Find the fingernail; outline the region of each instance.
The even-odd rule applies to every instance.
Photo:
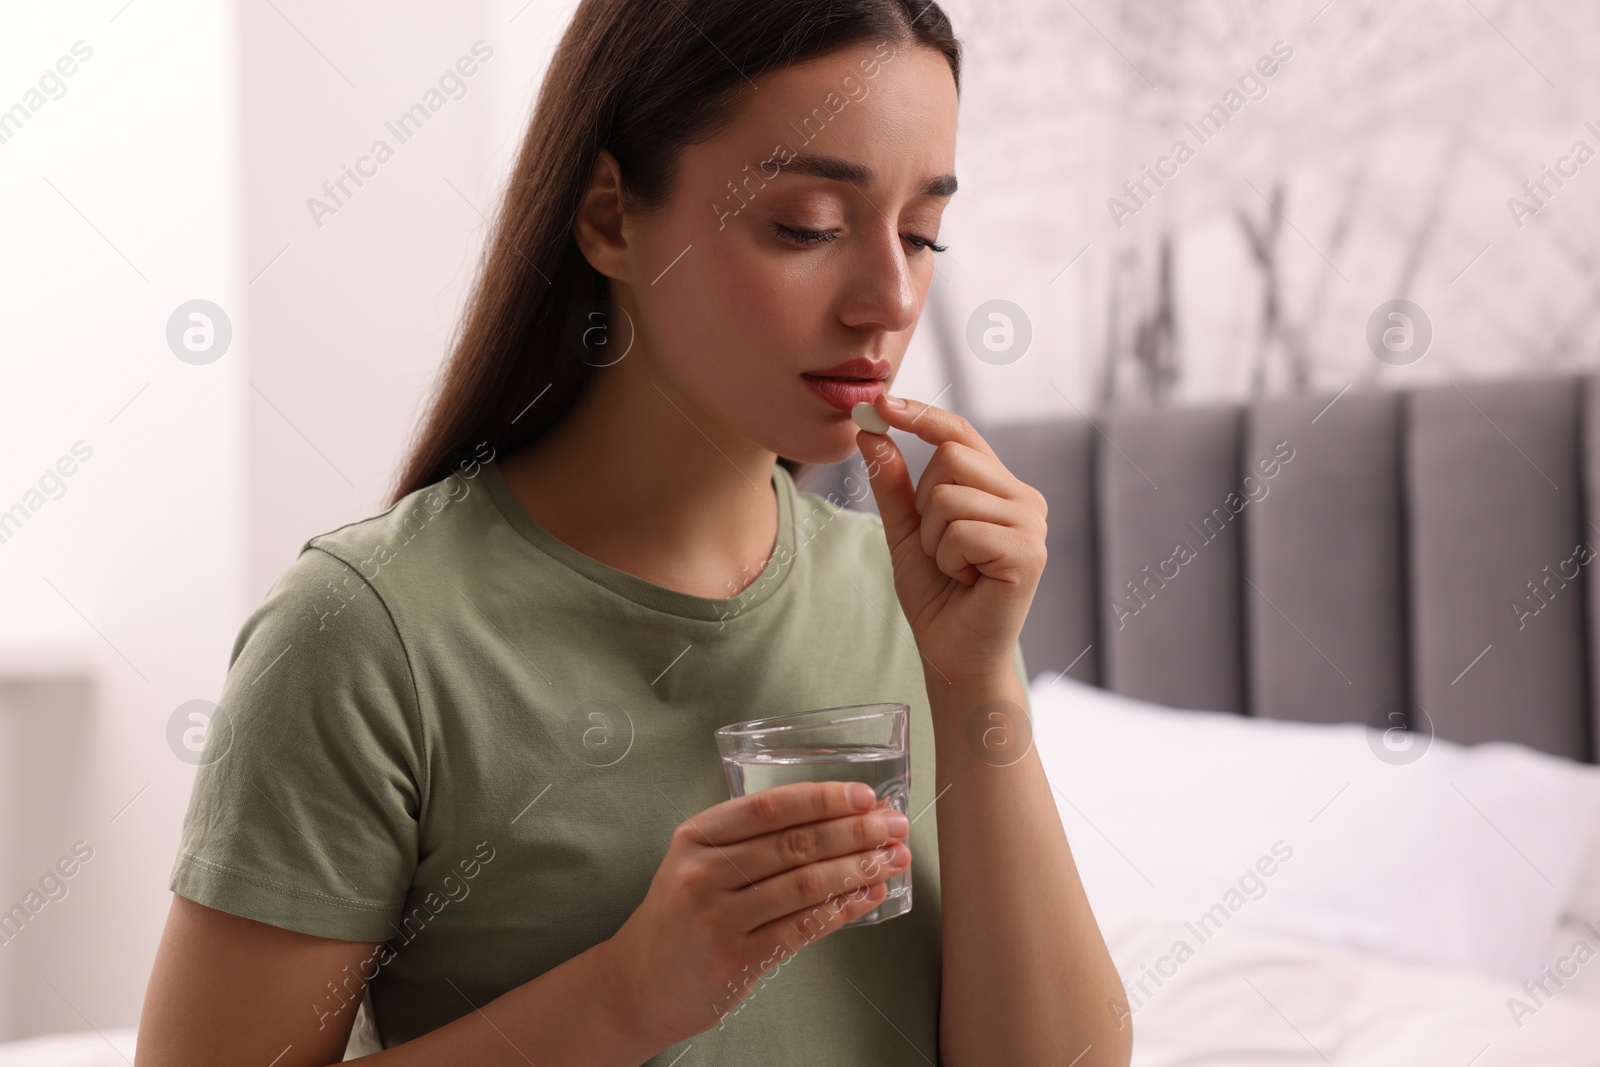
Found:
[[[900,838],[905,836],[909,828],[909,821],[904,814],[897,812],[890,812],[884,817],[885,829],[889,836],[895,838]]]
[[[871,807],[876,799],[876,793],[870,785],[860,782],[849,785],[849,796],[852,807],[856,810],[866,810]]]
[[[907,865],[910,860],[910,850],[904,843],[897,843],[894,847],[890,858],[887,864],[892,868],[898,868]]]
[[[884,394],[885,402],[889,408],[899,411],[904,411],[907,407],[907,403],[904,399],[887,394]]]

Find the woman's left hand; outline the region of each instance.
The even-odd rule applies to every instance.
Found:
[[[891,428],[907,431],[937,447],[914,488],[903,455],[890,437],[859,430],[857,437],[890,550],[897,595],[923,657],[939,678],[950,683],[992,680],[1014,674],[1013,651],[1046,562],[1046,501],[1041,493],[1014,476],[964,417],[909,399],[897,410],[882,393],[873,405]]]

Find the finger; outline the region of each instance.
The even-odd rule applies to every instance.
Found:
[[[922,517],[920,536],[923,549],[931,557],[936,557],[938,548],[948,526],[958,520],[967,519],[1020,528],[1029,520],[1028,514],[1020,505],[978,488],[949,482],[943,482],[930,487],[927,501],[920,509]]]
[[[920,475],[915,495],[915,505],[919,513],[926,514],[929,493],[937,484],[950,483],[972,486],[1006,499],[1022,499],[1026,494],[1026,486],[994,457],[958,442],[945,442],[937,447]]]
[[[805,908],[773,920],[748,934],[750,944],[759,948],[758,960],[772,960],[780,947],[791,957],[811,943],[869,912],[882,903],[887,896],[887,886],[880,882],[869,886],[864,893],[836,898],[821,905]]]
[[[809,864],[771,877],[733,893],[732,916],[736,929],[753,930],[776,918],[824,904],[832,898],[861,893],[865,887],[904,872],[911,864],[911,851],[906,843],[899,842],[864,852]]]
[[[862,430],[857,433],[857,442],[865,461],[866,471],[888,544],[893,548],[915,533],[920,525],[920,516],[915,505],[915,491],[904,455],[889,436]]]
[[[1023,551],[1024,543],[1016,530],[990,523],[961,519],[949,524],[939,544],[935,558],[941,571],[970,585],[981,575],[1006,581],[1020,580],[1028,573],[1027,556]]]
[[[694,844],[720,847],[791,826],[861,813],[875,805],[876,796],[871,787],[859,782],[824,781],[790,783],[746,794],[711,806],[680,825],[678,831]]]
[[[858,816],[828,820],[791,827],[726,846],[721,850],[729,862],[721,865],[718,879],[725,888],[737,889],[809,863],[866,852],[908,836],[909,822],[896,808],[877,808]]]
[[[905,406],[899,409],[890,404],[890,395],[882,391],[873,402],[874,408],[892,428],[908,432],[935,446],[950,440],[972,448],[995,458],[995,453],[968,420],[959,415],[920,401],[898,398]]]

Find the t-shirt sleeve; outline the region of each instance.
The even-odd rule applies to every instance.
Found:
[[[391,938],[418,861],[419,816],[425,796],[419,709],[409,659],[386,605],[358,572],[325,550],[306,546],[243,625],[233,648],[219,706],[207,731],[169,885],[173,892],[204,905],[292,930],[330,938],[377,942]]]

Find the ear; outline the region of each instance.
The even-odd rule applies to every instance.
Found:
[[[602,148],[598,154],[589,183],[573,221],[573,236],[588,262],[600,273],[609,278],[620,280],[626,277],[626,259],[627,251],[621,190],[620,164],[607,149]]]

